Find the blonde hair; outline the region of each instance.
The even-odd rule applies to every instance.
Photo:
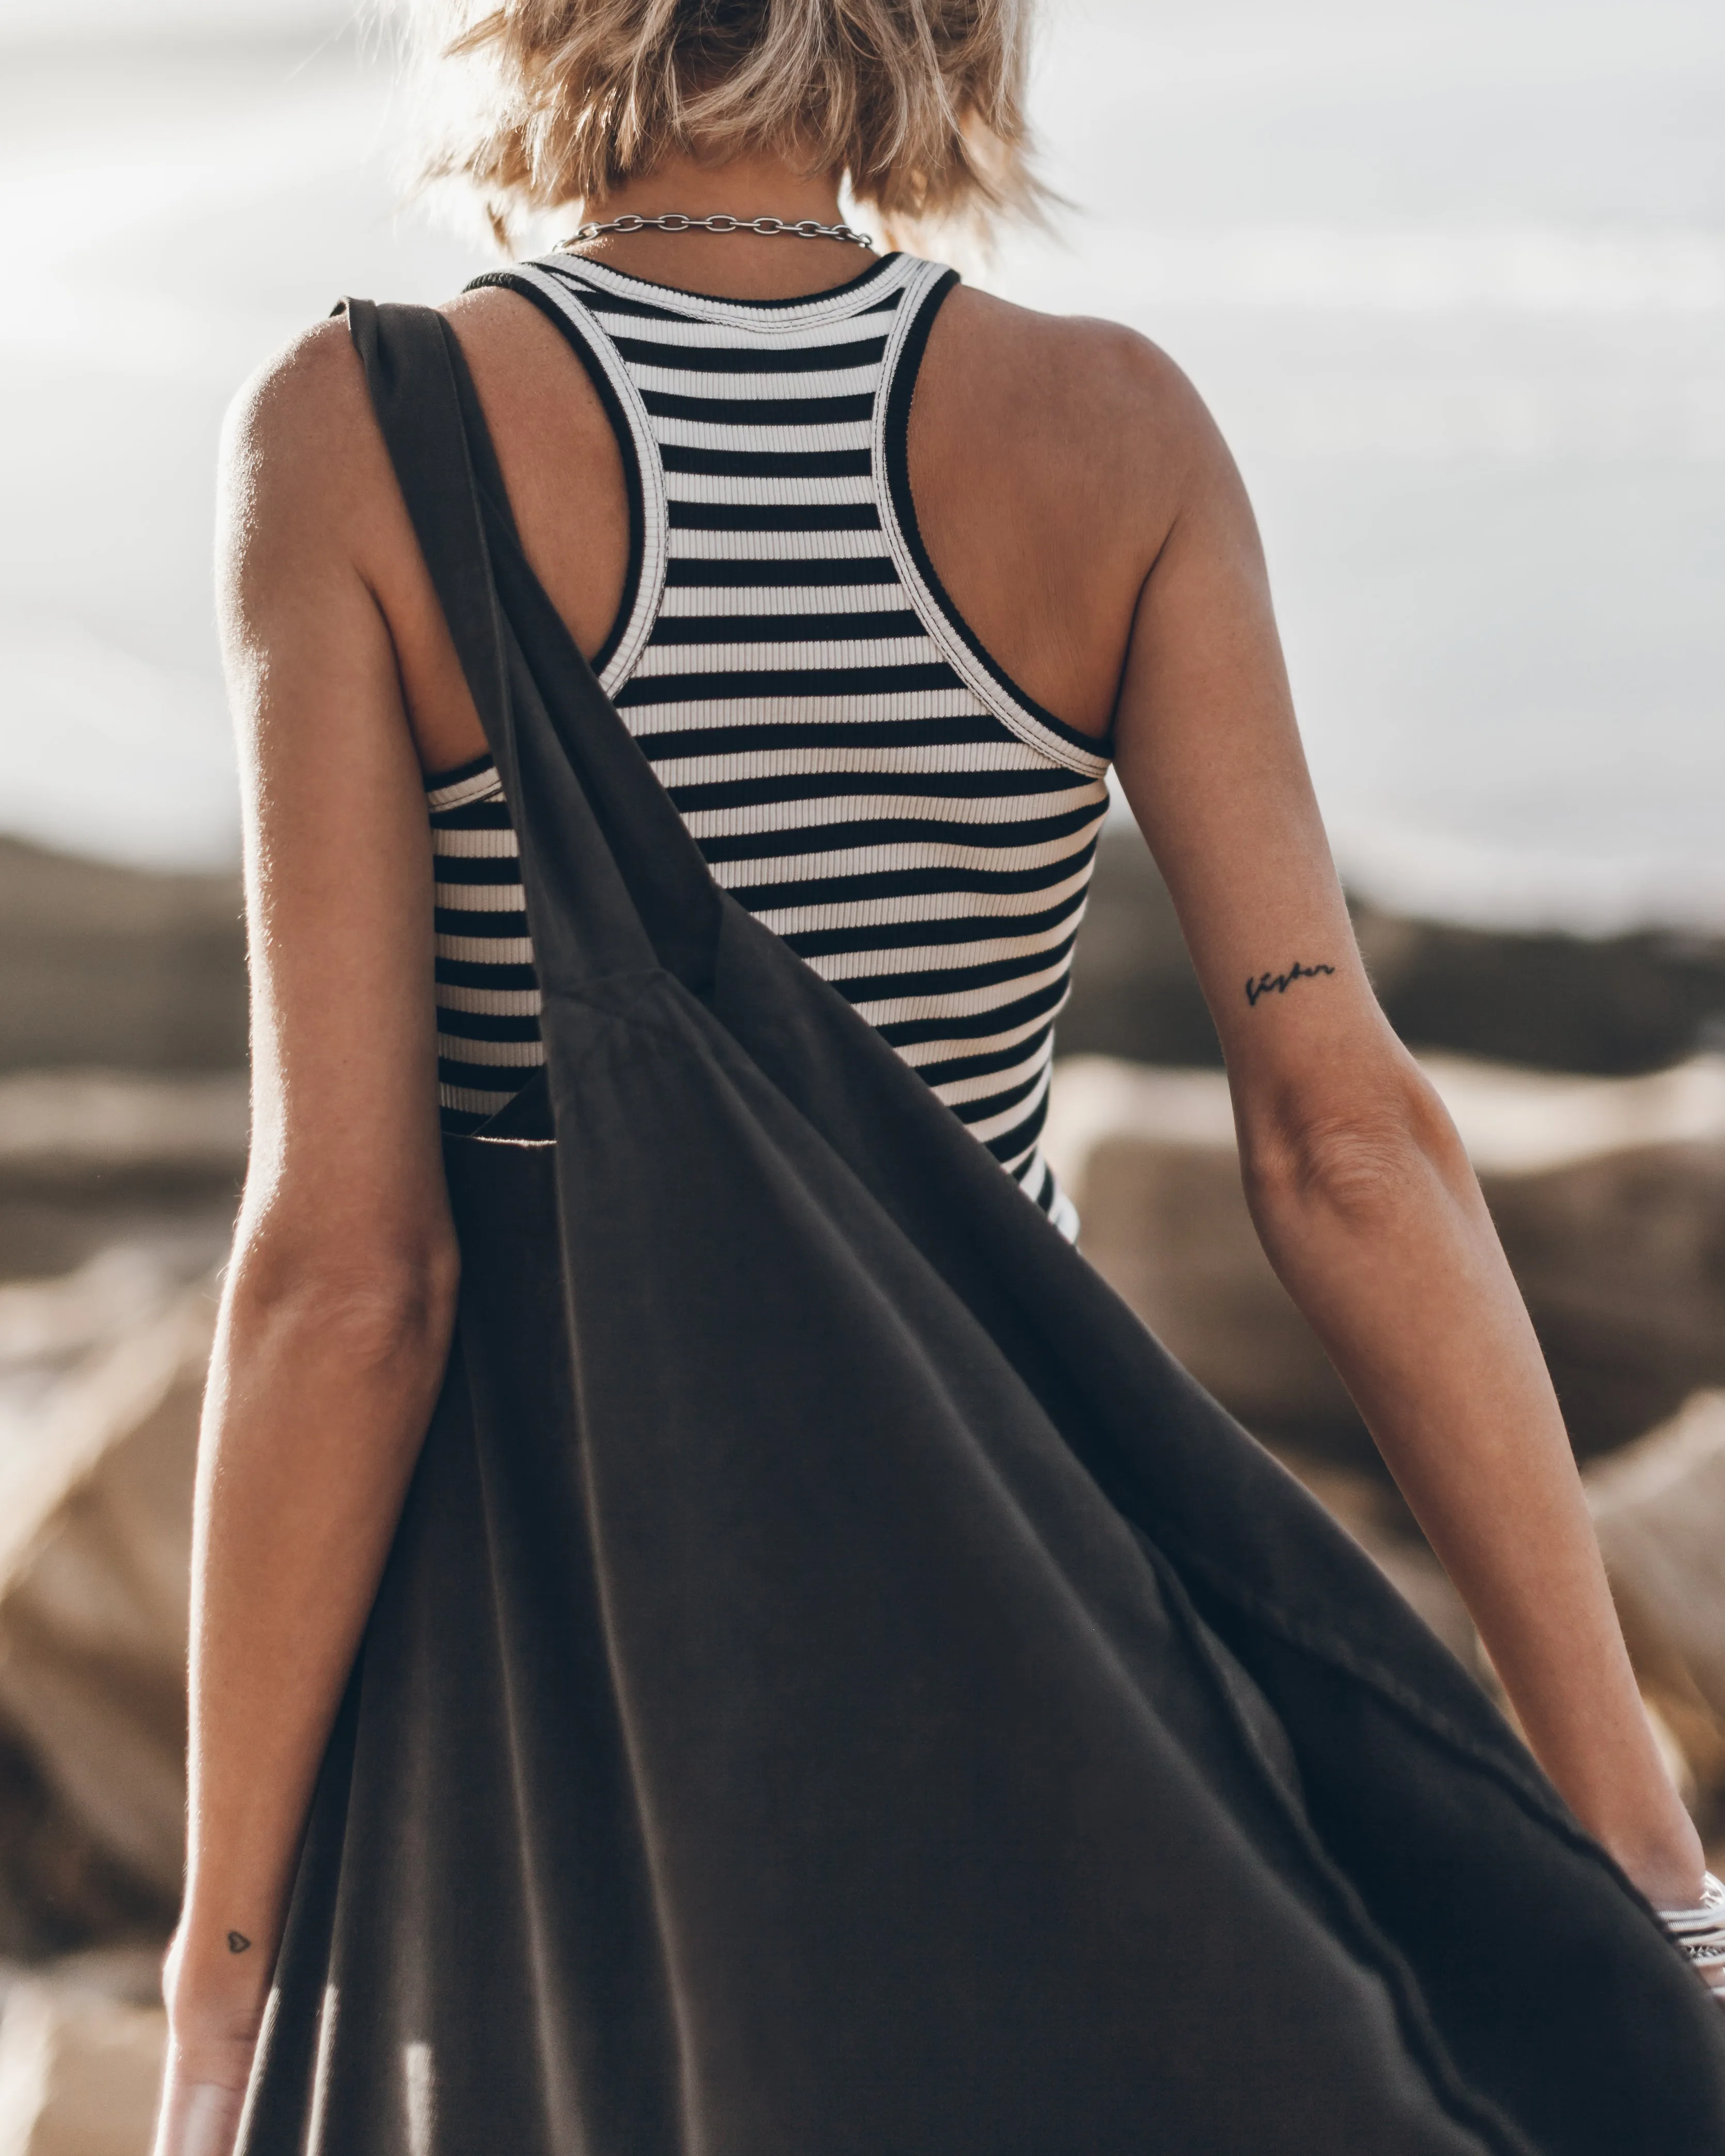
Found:
[[[577,205],[651,171],[667,154],[694,153],[707,162],[762,151],[788,157],[805,172],[839,174],[855,203],[876,212],[890,238],[951,222],[983,229],[1003,211],[1040,215],[1045,193],[1029,171],[1024,95],[1032,0],[409,0],[408,26],[426,59],[463,63],[465,95],[445,112],[424,166],[427,179],[463,179],[477,190],[501,244],[519,213]]]

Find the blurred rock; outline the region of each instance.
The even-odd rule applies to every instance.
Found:
[[[0,1280],[71,1271],[112,1242],[186,1235],[202,1241],[208,1265],[230,1219],[245,1150],[246,973],[239,882],[235,876],[162,874],[61,855],[0,836]]]
[[[172,1921],[174,1911],[112,1856],[69,1810],[60,1794],[46,1784],[29,1753],[10,1738],[0,1738],[0,1951],[28,1963],[69,1948],[104,1939],[160,1943]]]
[[[244,1070],[151,1075],[114,1071],[69,1070],[16,1074],[0,1079],[0,1181],[14,1187],[25,1181],[52,1184],[90,1178],[210,1177],[229,1180],[244,1170],[249,1129],[248,1082]]]
[[[1604,939],[1501,932],[1402,919],[1355,901],[1354,925],[1368,971],[1394,1029],[1413,1046],[1555,1070],[1611,1076],[1653,1071],[1725,1041],[1725,941],[1656,931]]]
[[[1707,1056],[1675,1070],[1630,1081],[1559,1077],[1431,1057],[1425,1065],[1467,1142],[1546,1351],[1578,1450],[1586,1455],[1627,1442],[1698,1387],[1725,1383],[1725,1060]],[[1375,1454],[1333,1369],[1265,1260],[1240,1194],[1227,1083],[1220,1072],[1163,1070],[1086,1057],[1060,1064],[1049,1134],[1049,1154],[1080,1208],[1086,1252],[1193,1373],[1266,1440],[1332,1461],[1375,1471]]]
[[[246,982],[240,886],[237,876],[162,874],[62,855],[0,836],[0,1070],[85,1065],[177,1071],[237,1070],[246,1059]],[[1725,942],[1656,932],[1605,940],[1493,932],[1407,920],[1356,902],[1355,924],[1367,962],[1396,1029],[1414,1045],[1577,1072],[1619,1075],[1653,1070],[1716,1045],[1725,1020]],[[1123,816],[1111,820],[1101,846],[1070,1002],[1060,1028],[1062,1051],[1184,1066],[1214,1065],[1219,1052],[1163,883],[1137,829]]]
[[[1544,1075],[1433,1057],[1425,1062],[1461,1130],[1538,1330],[1579,1452],[1585,1456],[1611,1449],[1666,1419],[1694,1389],[1725,1382],[1725,1057],[1702,1056],[1668,1071],[1617,1081]]]
[[[110,1188],[100,1182],[85,1188],[8,1194],[0,1187],[0,1293],[8,1286],[74,1274],[119,1245],[146,1253],[186,1280],[208,1270],[228,1246],[239,1197],[235,1183],[224,1178],[215,1183],[189,1180],[156,1192]]]
[[[1276,1280],[1258,1241],[1241,1194],[1227,1082],[1219,1072],[1165,1070],[1091,1057],[1058,1064],[1045,1143],[1049,1157],[1081,1212],[1083,1251],[1191,1373],[1260,1437],[1317,1459],[1367,1464],[1375,1456],[1346,1392],[1315,1337]]]
[[[80,1950],[27,1967],[0,1962],[0,2016],[15,1985],[33,1980],[58,1989],[93,1994],[122,2004],[158,2008],[163,2005],[163,1952],[155,1943],[94,1947]]]
[[[177,1283],[166,1255],[156,1249],[121,1244],[103,1250],[80,1268],[64,1276],[0,1285],[0,1373],[26,1367],[56,1368],[74,1358],[109,1343],[158,1312]]]
[[[12,1445],[0,1471],[0,1744],[23,1768],[13,1815],[0,1822],[0,1949],[23,1958],[94,1940],[165,1932],[178,1898],[183,1835],[184,1668],[191,1495],[197,1426],[215,1306],[208,1284],[180,1292],[118,1342],[83,1361],[54,1394],[29,1442]]]
[[[1393,1025],[1414,1047],[1579,1073],[1615,1076],[1651,1071],[1720,1045],[1725,1032],[1725,941],[1653,932],[1605,939],[1495,932],[1399,918],[1356,900],[1352,909],[1363,954]],[[1128,819],[1111,820],[1099,850],[1089,910],[1076,958],[1073,996],[1059,1024],[1063,1055],[1105,1055],[1137,1061],[1197,1067],[1219,1064],[1216,1038],[1185,951],[1166,887],[1143,841]]]
[[[1534,1175],[1545,1171],[1568,1170],[1604,1158],[1694,1147],[1704,1150],[1725,1144],[1725,1056],[1705,1055],[1677,1067],[1631,1079],[1609,1081],[1562,1075],[1431,1054],[1420,1059],[1457,1124],[1475,1165],[1482,1176]]]
[[[1692,1398],[1672,1420],[1587,1471],[1588,1496],[1624,1626],[1644,1689],[1677,1741],[1697,1780],[1717,1804],[1725,1798],[1725,1393],[1707,1392]]]
[[[247,993],[240,889],[237,876],[157,873],[59,854],[0,836],[0,1070],[80,1065],[179,1070],[234,1069],[245,1062]]]
[[[208,1268],[226,1245],[244,1167],[248,1118],[247,1081],[242,1071],[162,1075],[72,1070],[0,1075],[0,1281],[69,1274],[122,1243],[188,1276]]]
[[[162,2006],[136,2004],[88,1979],[43,1974],[18,1981],[9,1990],[0,2028],[0,2156],[148,2156],[165,2055],[167,2025]]]
[[[1586,1471],[1584,1477],[1649,1723],[1675,1785],[1716,1849],[1725,1832],[1725,1394],[1698,1395],[1675,1422]],[[1513,1725],[1516,1718],[1464,1604],[1392,1484],[1284,1449],[1280,1458],[1356,1540],[1440,1640],[1486,1685]]]

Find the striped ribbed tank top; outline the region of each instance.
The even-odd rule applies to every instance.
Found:
[[[532,300],[568,340],[606,408],[621,449],[629,499],[630,554],[622,603],[594,669],[721,884],[845,996],[1068,1233],[1074,1220],[1040,1151],[1054,1045],[1106,799],[1105,750],[1035,704],[992,660],[946,596],[920,540],[907,480],[906,436],[911,394],[933,316],[957,275],[916,258],[891,254],[838,290],[787,303],[725,300],[669,290],[565,254],[485,277]],[[495,767],[486,759],[428,782],[436,871],[436,969],[441,1106],[446,1128],[470,1132],[503,1106],[542,1061],[536,983],[509,814]]]

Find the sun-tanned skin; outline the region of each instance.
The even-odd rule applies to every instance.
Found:
[[[1251,1211],[1276,1269],[1327,1345],[1423,1525],[1466,1596],[1534,1748],[1576,1811],[1652,1899],[1671,1906],[1697,1897],[1702,1855],[1643,1720],[1548,1379],[1466,1161],[1441,1106],[1382,1018],[1359,964],[1297,741],[1253,518],[1230,459],[1199,398],[1167,357],[1117,326],[1040,316],[961,287],[936,322],[911,413],[911,485],[927,547],[956,604],[1010,674],[1070,725],[1114,740],[1120,780],[1170,884],[1225,1050]],[[167,1973],[174,2045],[157,2156],[227,2156],[314,1772],[388,1546],[448,1348],[458,1267],[439,1159],[431,981],[431,871],[421,776],[477,756],[484,742],[382,450],[343,325],[314,329],[264,370],[235,403],[224,451],[221,588],[229,675],[243,747],[255,977],[256,1146],[210,1389],[198,1503],[189,1895]],[[519,297],[486,290],[448,308],[477,381],[530,557],[583,647],[598,649],[622,590],[627,536],[621,461],[600,406],[562,338]],[[600,244],[600,258],[642,277],[738,298],[788,297],[846,282],[864,262],[839,242],[646,234]],[[832,186],[767,160],[661,169],[588,210],[838,218]]]

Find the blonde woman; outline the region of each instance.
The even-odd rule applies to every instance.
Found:
[[[1250,511],[1225,446],[1179,369],[1135,333],[1015,308],[850,228],[984,219],[1032,205],[1020,107],[1027,11],[1009,0],[510,0],[456,28],[480,95],[438,161],[511,214],[567,205],[576,236],[444,309],[478,404],[454,462],[385,448],[392,330],[329,321],[269,365],[236,403],[224,452],[221,603],[245,770],[255,1002],[255,1144],[208,1396],[197,1517],[190,1869],[167,1980],[173,2039],[157,2156],[705,2151],[761,2156],[1725,2148],[1720,2054],[1696,1985],[1646,1912],[1705,1908],[1702,1851],[1647,1732],[1542,1358],[1451,1125],[1378,1009],[1356,952],[1301,757]],[[1468,1604],[1558,1801],[1467,1689],[1175,1373],[1108,1408],[1172,1460],[1165,1494],[1135,1515],[1041,1433],[1094,1429],[1026,1349],[980,1407],[964,1389],[993,1351],[948,1332],[938,1387],[869,1392],[908,1333],[987,1260],[1042,1283],[988,1338],[1090,1323],[1069,1208],[1038,1147],[1050,1055],[1111,767],[1168,878],[1225,1051],[1253,1218]],[[506,1179],[574,1157],[608,1113],[603,1074],[560,1075],[543,834],[522,844],[499,747],[419,497],[490,438],[498,464],[485,526],[516,652],[577,644],[719,886],[837,994],[808,1005],[885,1100],[909,1068],[968,1147],[938,1202],[840,1178],[828,1209],[708,1203],[702,1163],[747,1145],[656,1126],[694,1164],[653,1247],[630,1205],[514,1185],[491,1242],[456,1229],[470,1158]],[[1168,1556],[1192,1475],[1197,1523],[1240,1515],[1242,1550],[1271,1514],[1363,1616],[1342,1645],[1285,1613],[1306,1590],[1266,1541],[1235,1569]],[[675,1415],[659,1270],[684,1281],[708,1397],[676,1473],[626,1479]],[[852,1357],[820,1283],[880,1236],[845,1306],[898,1309],[878,1351]],[[1394,1802],[1346,1814],[1407,1725],[1426,1748]],[[607,1453],[608,1356],[636,1396],[629,1445]],[[780,1452],[790,1372],[833,1401]],[[568,857],[580,875],[616,834],[603,812]],[[782,1284],[718,1322],[728,1278]]]

